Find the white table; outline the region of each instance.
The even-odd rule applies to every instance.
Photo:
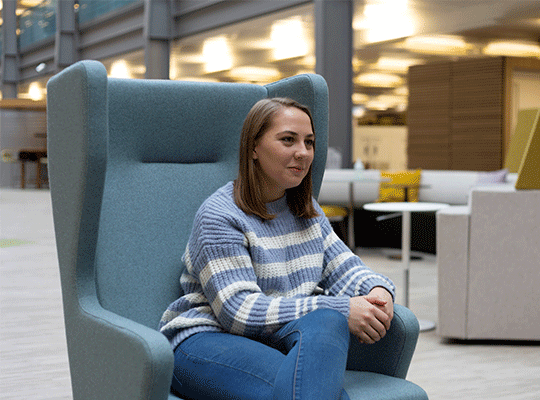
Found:
[[[402,261],[404,281],[404,306],[409,308],[409,280],[410,258],[411,234],[411,212],[435,212],[441,209],[449,206],[449,204],[443,203],[411,202],[387,202],[385,203],[369,203],[364,205],[365,209],[370,211],[387,212],[401,212],[403,217],[402,226]],[[430,321],[420,320],[420,330],[425,331],[435,328],[435,324]]]

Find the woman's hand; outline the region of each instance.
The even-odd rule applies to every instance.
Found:
[[[393,318],[393,300],[392,296],[385,288],[381,287],[374,287],[366,297],[369,302],[380,307],[388,316],[390,319],[389,323]],[[381,300],[385,302],[385,304],[378,304],[377,300]],[[386,328],[386,329],[390,329],[390,322]]]
[[[390,326],[393,315],[393,304],[391,295],[384,288],[376,287],[368,295],[364,296],[354,297],[350,299],[349,329],[359,339],[361,343],[373,344],[383,338]]]

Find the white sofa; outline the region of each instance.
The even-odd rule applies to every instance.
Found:
[[[439,292],[439,305],[438,332],[441,337],[465,339],[540,340],[540,308],[536,303],[540,298],[540,190],[516,190],[511,184],[487,187],[473,188],[468,206],[449,207],[437,212],[437,251]]]
[[[364,204],[377,201],[379,193],[380,170],[328,169],[325,172],[318,200],[322,204],[330,204],[344,206],[349,206],[349,180],[359,178],[354,185],[354,208],[361,208]],[[486,173],[473,171],[427,170],[421,170],[421,186],[419,190],[419,201],[426,202],[436,202],[447,203],[451,205],[464,205],[468,204],[471,188],[487,185],[484,182]],[[505,185],[513,186],[517,178],[517,174],[507,174]]]

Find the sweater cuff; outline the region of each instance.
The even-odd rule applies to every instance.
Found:
[[[395,302],[395,286],[390,282],[380,279],[373,279],[366,282],[362,286],[355,289],[355,295],[358,296],[367,295],[373,288],[377,287],[381,287],[387,290],[391,295],[394,302]],[[362,293],[365,289],[367,293]]]
[[[317,297],[317,309],[330,309],[335,310],[343,314],[347,318],[349,317],[350,309],[350,296],[330,296],[322,295]]]

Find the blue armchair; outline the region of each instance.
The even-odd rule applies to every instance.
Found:
[[[256,101],[264,97],[286,96],[294,98],[312,108],[317,136],[317,146],[313,173],[315,193],[319,191],[326,158],[328,105],[326,84],[319,75],[301,75],[264,86],[246,84],[204,83],[152,80],[125,80],[108,78],[104,66],[97,61],[82,61],[71,66],[49,80],[48,87],[48,150],[51,194],[62,287],[66,332],[74,399],[178,399],[169,392],[173,369],[173,353],[166,338],[156,330],[161,314],[168,304],[180,295],[178,280],[182,269],[181,259],[196,210],[205,198],[226,182],[235,178],[240,127],[247,112]],[[346,378],[348,391],[353,399],[427,399],[424,390],[404,379],[416,344],[418,329],[416,318],[408,309],[397,306],[393,326],[386,338],[378,344],[365,347],[365,372],[351,371]]]

